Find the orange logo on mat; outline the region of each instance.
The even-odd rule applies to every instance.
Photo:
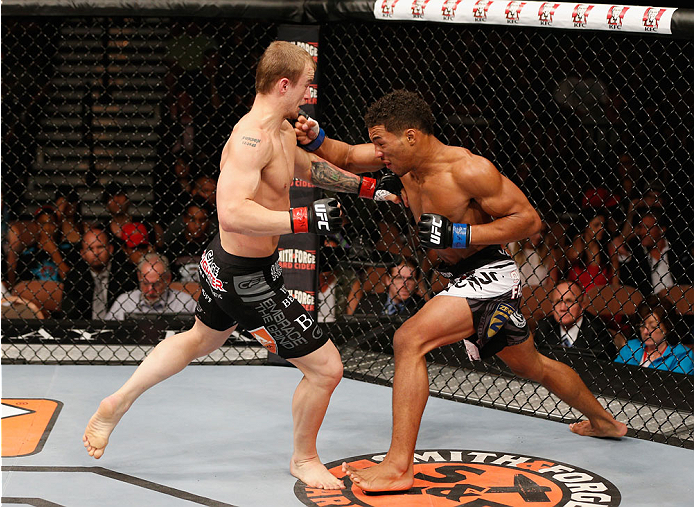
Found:
[[[2,457],[15,457],[35,454],[41,451],[55,422],[62,407],[62,402],[46,399],[16,399],[2,398]]]
[[[414,469],[415,479],[413,487],[409,491],[392,495],[369,495],[353,484],[341,469],[341,462],[345,461],[356,469],[371,467],[384,459],[385,455],[364,455],[344,459],[326,465],[332,474],[344,480],[346,488],[341,490],[326,490],[309,487],[297,480],[294,490],[296,495],[305,505],[316,506],[390,507],[394,505],[412,507],[516,507],[520,506],[553,507],[568,505],[591,505],[609,507],[619,506],[622,496],[613,484],[591,472],[567,464],[541,458],[483,451],[453,450],[415,451]]]

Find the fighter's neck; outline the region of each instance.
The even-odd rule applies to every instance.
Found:
[[[257,120],[262,127],[271,131],[278,130],[286,120],[282,106],[276,98],[269,96],[257,94],[255,99],[253,105],[249,114]]]
[[[446,169],[446,161],[449,156],[448,151],[449,146],[444,144],[432,135],[420,140],[419,141],[419,146],[413,158],[413,168],[411,172],[415,179],[420,179],[434,175],[442,170]]]

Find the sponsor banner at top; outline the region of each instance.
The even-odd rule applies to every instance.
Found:
[[[676,8],[670,8],[593,3],[494,0],[377,0],[374,5],[374,14],[377,19],[387,20],[416,21],[499,25],[511,25],[568,29],[605,30],[644,33],[671,34],[671,20]]]

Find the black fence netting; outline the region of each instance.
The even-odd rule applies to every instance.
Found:
[[[352,143],[369,142],[362,115],[370,103],[393,89],[417,90],[432,106],[440,139],[488,158],[525,192],[544,220],[542,233],[506,247],[518,262],[523,283],[523,312],[541,352],[572,365],[608,409],[641,437],[693,447],[694,337],[694,231],[691,225],[693,188],[694,72],[692,41],[619,34],[432,24],[379,23],[339,21],[321,26],[317,115],[328,135]],[[234,125],[252,105],[255,65],[264,48],[277,37],[278,24],[226,18],[2,17],[2,92],[3,362],[76,363],[138,363],[161,338],[190,326],[198,291],[197,265],[205,245],[217,230],[214,202],[221,150]],[[319,254],[318,320],[340,349],[348,376],[388,384],[393,379],[392,335],[400,324],[449,283],[435,271],[436,259],[417,244],[412,215],[404,207],[340,196],[348,220],[342,233],[323,242]],[[516,377],[497,359],[472,363],[462,343],[435,350],[428,357],[432,394],[558,420],[576,420],[580,415],[537,384]],[[216,352],[200,361],[209,363],[266,362],[267,352],[241,329]]]

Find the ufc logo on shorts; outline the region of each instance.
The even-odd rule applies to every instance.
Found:
[[[441,231],[442,221],[435,217],[432,220],[432,226],[430,235],[430,239],[431,243],[436,244],[441,244]]]
[[[328,220],[326,206],[323,204],[317,204],[314,206],[314,210],[318,219],[318,230],[323,229],[327,231],[330,231]]]

